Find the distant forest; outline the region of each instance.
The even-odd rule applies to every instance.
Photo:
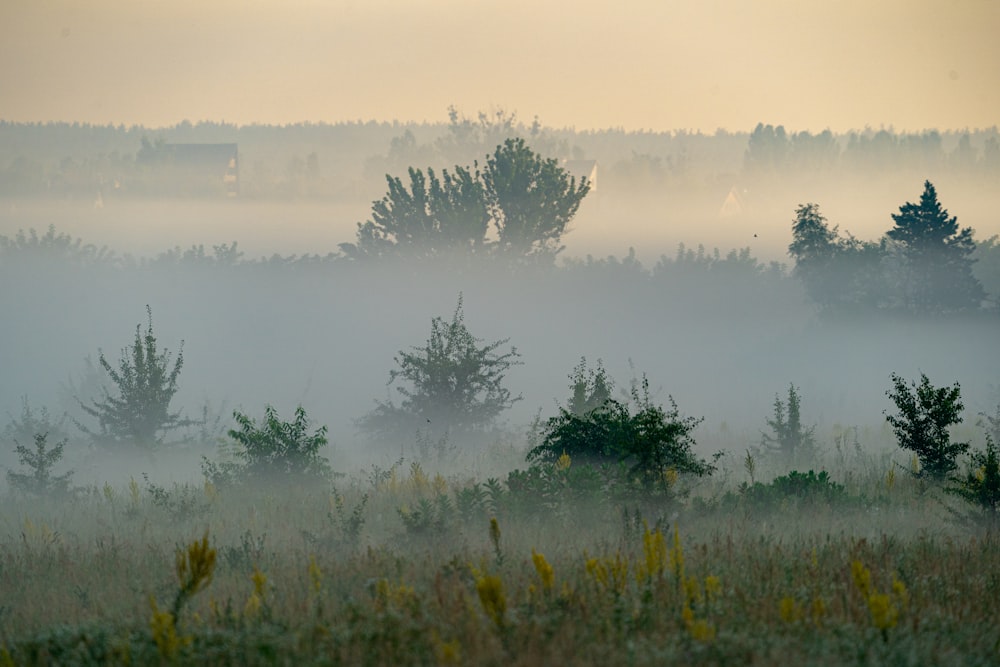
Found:
[[[1000,176],[1000,134],[996,129],[909,133],[870,128],[845,134],[789,132],[782,126],[760,124],[751,131],[703,133],[680,130],[671,132],[555,129],[542,126],[537,119],[528,124],[503,109],[466,117],[451,107],[446,123],[363,122],[239,126],[222,122],[183,122],[167,128],[100,126],[75,123],[17,123],[0,121],[0,196],[86,198],[170,196],[209,197],[226,195],[221,182],[207,188],[181,187],[155,173],[150,159],[163,144],[192,143],[239,144],[239,197],[252,199],[370,201],[384,193],[386,174],[405,174],[408,167],[449,167],[479,160],[507,137],[521,136],[539,153],[562,160],[594,160],[599,166],[599,193],[726,191],[733,186],[798,185],[837,178],[867,183],[880,176],[920,181],[955,174],[971,183],[994,184]]]

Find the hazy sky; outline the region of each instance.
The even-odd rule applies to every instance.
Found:
[[[450,103],[468,115],[497,106],[554,127],[652,129],[749,130],[760,120],[796,130],[846,129],[885,125],[904,130],[988,127],[1000,123],[1000,3],[993,0],[826,0],[578,0],[574,2],[531,0],[257,0],[3,0],[0,4],[0,119],[19,121],[57,120],[159,126],[189,120],[278,123],[359,120],[444,120]]]

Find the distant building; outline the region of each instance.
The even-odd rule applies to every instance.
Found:
[[[741,216],[745,211],[745,204],[744,197],[736,186],[733,186],[728,193],[722,204],[719,213],[719,218],[731,218]]]
[[[231,197],[238,196],[240,188],[238,143],[162,143],[152,144],[145,141],[137,156],[137,162],[148,167],[154,174],[178,194],[205,195],[215,192]]]
[[[570,175],[575,177],[579,183],[582,178],[586,178],[590,185],[590,192],[597,192],[598,164],[596,160],[563,160],[561,165]]]

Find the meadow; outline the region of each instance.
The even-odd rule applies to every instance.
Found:
[[[711,477],[673,476],[657,494],[621,494],[577,476],[586,466],[565,457],[541,469],[547,485],[517,485],[517,475],[478,478],[466,471],[523,468],[523,448],[497,442],[455,466],[430,458],[356,470],[327,482],[276,482],[218,488],[209,482],[159,485],[140,476],[79,489],[71,501],[7,496],[0,517],[0,665],[104,664],[427,664],[812,664],[991,665],[1000,660],[1000,555],[997,538],[973,508],[910,473],[889,441],[867,451],[840,434],[823,436],[826,475],[780,474],[747,457],[723,456]],[[799,485],[777,484],[799,475]]]

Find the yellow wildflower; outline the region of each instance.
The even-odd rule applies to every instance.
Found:
[[[440,473],[436,473],[432,481],[432,489],[435,495],[443,495],[447,490],[447,481]]]
[[[667,560],[667,551],[663,534],[658,528],[652,532],[647,527],[644,532],[643,539],[644,562],[641,568],[636,572],[637,580],[649,579],[662,576]]]
[[[432,635],[432,642],[437,659],[439,664],[449,665],[454,664],[460,664],[461,660],[461,645],[457,638],[447,642],[443,641],[435,629]]]
[[[504,617],[506,609],[506,599],[501,578],[494,575],[484,575],[477,580],[476,585],[478,595],[483,609],[498,628],[502,628],[504,624]]]
[[[150,603],[152,614],[150,621],[150,627],[154,641],[162,657],[172,661],[176,656],[182,644],[182,640],[177,635],[175,620],[172,613],[167,610],[159,610],[154,596],[150,596]]]
[[[251,576],[251,579],[254,585],[254,594],[262,598],[265,596],[265,588],[267,581],[267,577],[255,565],[254,572]]]
[[[564,450],[560,457],[556,460],[556,469],[559,471],[564,471],[569,469],[571,465],[571,458]]]
[[[854,560],[851,565],[852,571],[852,578],[856,587],[866,599],[871,595],[871,572],[858,560]]]
[[[871,595],[868,599],[868,604],[871,615],[873,625],[878,629],[883,631],[896,625],[898,618],[898,610],[891,600],[890,595],[877,593]]]
[[[721,583],[719,578],[713,575],[708,575],[705,579],[704,586],[707,602],[712,603],[721,592]]]
[[[780,600],[779,607],[779,613],[782,620],[786,623],[795,623],[801,617],[800,609],[794,598],[790,596],[785,596]]]
[[[202,539],[191,543],[186,550],[178,549],[175,555],[175,569],[181,589],[181,595],[186,597],[193,595],[208,586],[212,580],[216,559],[216,550],[209,547],[207,530]]]
[[[811,613],[813,621],[817,626],[821,623],[822,618],[826,615],[826,605],[821,597],[818,596],[813,599],[811,606]]]
[[[904,583],[898,579],[894,572],[892,580],[892,591],[899,603],[900,608],[904,610],[908,607],[909,598],[909,594]]]
[[[673,546],[668,555],[671,570],[674,574],[678,582],[683,581],[684,575],[684,555],[679,536],[679,528],[675,525],[673,540]]]
[[[315,555],[310,555],[308,571],[313,588],[316,593],[320,592],[322,584],[322,572],[316,560]]]
[[[535,568],[543,587],[546,591],[551,590],[554,584],[554,570],[545,558],[543,554],[539,553],[532,549],[532,560]]]

